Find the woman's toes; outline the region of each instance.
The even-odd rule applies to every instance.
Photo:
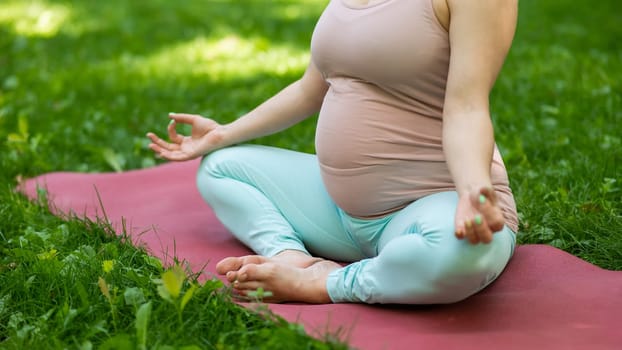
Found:
[[[238,272],[238,282],[257,281],[264,281],[269,279],[273,275],[273,271],[277,268],[277,265],[272,263],[254,264],[250,263],[243,266]]]
[[[235,271],[239,269],[242,265],[242,261],[241,258],[237,257],[228,257],[218,262],[216,266],[216,272],[221,275],[224,275],[231,271]]]
[[[260,288],[270,292],[273,287],[273,284],[278,281],[271,280],[271,276],[274,276],[273,272],[278,266],[274,264],[267,263],[263,264],[249,264],[242,267],[236,274],[236,279],[231,284],[234,289],[241,295],[245,295],[249,292],[255,291]]]
[[[244,265],[249,264],[260,264],[266,262],[267,258],[262,256],[256,255],[247,255],[249,256],[235,257],[229,257],[224,259],[217,263],[216,268],[217,273],[222,275],[226,274],[230,271],[236,271],[243,267]]]
[[[244,256],[242,257],[243,263],[243,265],[250,264],[260,264],[265,263],[270,261],[270,258],[264,257],[266,256],[256,255],[247,255],[249,256]]]
[[[263,285],[259,282],[255,281],[251,281],[243,282],[235,281],[232,285],[233,288],[239,293],[244,293],[247,291],[252,291],[256,290],[261,287],[263,289]]]
[[[238,279],[238,275],[237,271],[230,271],[226,273],[225,277],[227,280],[227,281],[231,283],[237,280]]]

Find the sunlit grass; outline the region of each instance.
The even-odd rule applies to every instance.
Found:
[[[214,115],[221,121],[231,120],[255,106],[267,93],[273,93],[296,78],[304,70],[309,58],[308,49],[311,29],[324,1],[313,1],[282,3],[250,2],[242,6],[233,6],[228,1],[204,1],[176,3],[152,1],[143,3],[79,1],[66,3],[73,15],[61,27],[56,35],[43,39],[14,33],[0,38],[0,45],[6,49],[0,56],[0,98],[7,103],[0,104],[0,139],[15,133],[19,122],[29,127],[29,138],[13,144],[6,156],[15,166],[14,171],[25,176],[52,170],[103,171],[117,171],[154,165],[154,159],[147,149],[144,134],[147,130],[164,130],[166,123],[166,112],[181,111]],[[307,137],[291,143],[297,148],[308,150],[313,146]],[[14,11],[5,17],[15,22],[23,13]],[[287,29],[276,24],[291,22]],[[47,156],[41,156],[41,150],[51,150]],[[10,3],[25,7],[22,2],[15,1]],[[71,120],[71,128],[61,121]],[[248,16],[253,13],[262,13],[262,16]],[[124,142],[109,142],[120,138]],[[254,27],[265,28],[258,32]]]
[[[622,269],[622,139],[622,82],[619,78],[622,74],[622,42],[614,39],[622,34],[619,22],[622,18],[615,1],[602,1],[596,2],[578,1],[572,3],[572,10],[557,2],[521,3],[521,14],[514,44],[491,99],[495,119],[496,137],[506,161],[521,220],[520,243],[543,243],[555,246],[601,266],[613,269]]]
[[[13,30],[15,34],[27,37],[51,37],[57,34],[60,29],[67,21],[71,19],[72,12],[70,6],[59,4],[52,4],[42,1],[5,1],[0,3],[0,24],[4,24],[9,26]]]
[[[139,73],[145,78],[161,78],[173,76],[184,76],[203,77],[215,82],[226,80],[238,79],[265,74],[280,76],[302,70],[308,62],[309,58],[308,50],[304,50],[285,44],[272,44],[264,37],[243,37],[233,34],[218,38],[210,38],[200,37],[186,43],[175,44],[171,47],[167,47],[147,57],[122,56],[120,60],[135,72]]]

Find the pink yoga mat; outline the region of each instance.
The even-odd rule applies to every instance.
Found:
[[[291,304],[270,305],[273,311],[291,321],[302,323],[307,331],[319,337],[326,333],[339,334],[354,347],[361,349],[588,349],[622,349],[622,271],[609,271],[590,264],[560,250],[544,245],[525,245],[519,247],[503,275],[491,286],[475,296],[457,304],[434,306],[376,306],[348,304],[319,305]],[[155,255],[167,261],[174,255],[189,262],[194,269],[203,269],[209,275],[213,275],[216,261],[228,256],[248,254],[249,250],[236,240],[219,222],[197,192],[194,178],[198,161],[171,163],[148,169],[119,173],[90,174],[72,173],[51,173],[26,181],[20,189],[31,198],[36,197],[37,186],[47,189],[49,199],[60,212],[70,212],[91,217],[106,215],[120,233],[123,224],[138,244],[143,244]]]

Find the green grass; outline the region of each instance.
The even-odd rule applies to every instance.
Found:
[[[492,106],[495,119],[497,140],[504,155],[521,218],[521,242],[551,244],[598,265],[610,269],[622,270],[622,80],[622,44],[618,39],[622,33],[620,3],[613,1],[559,1],[551,2],[521,1],[521,10],[515,43],[492,97]]]
[[[192,273],[183,280],[181,294],[175,299],[155,282],[166,272],[159,263],[99,222],[54,217],[42,206],[13,193],[17,178],[61,170],[89,172],[118,171],[152,166],[157,163],[146,147],[145,131],[165,129],[168,111],[202,113],[226,123],[250,109],[301,75],[307,62],[310,34],[326,0],[268,2],[264,1],[88,1],[54,0],[28,1],[3,0],[0,5],[0,348],[85,348],[125,345],[159,348],[193,346],[210,349],[338,348],[346,346],[331,341],[319,342],[305,335],[302,329],[265,312],[257,314],[232,304],[228,293],[215,280],[200,284]],[[520,242],[551,244],[604,268],[622,270],[622,200],[620,163],[622,155],[622,42],[622,12],[617,0],[540,2],[523,0],[515,42],[491,98],[497,141],[505,158],[522,221]],[[257,142],[313,152],[313,119],[290,130]],[[108,298],[98,283],[101,276],[109,290]],[[182,312],[180,299],[192,292]]]
[[[181,261],[175,274],[164,270],[159,260],[134,247],[125,236],[115,237],[113,229],[103,223],[75,219],[65,220],[52,216],[43,207],[14,196],[5,198],[12,201],[12,206],[4,205],[0,208],[0,214],[11,223],[3,224],[0,273],[0,349],[62,349],[69,348],[92,349],[204,349],[346,349],[345,345],[338,343],[327,334],[322,341],[311,339],[300,325],[288,323],[267,311],[266,307],[253,311],[234,305],[219,280],[198,281],[199,276],[183,269]]]

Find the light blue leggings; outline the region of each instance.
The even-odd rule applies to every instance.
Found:
[[[284,250],[292,249],[333,260],[352,263],[329,274],[326,287],[332,302],[429,304],[457,302],[479,291],[498,277],[513,253],[516,235],[507,227],[495,234],[492,243],[473,245],[454,237],[454,217],[457,201],[456,192],[442,192],[421,198],[399,211],[378,219],[360,219],[349,216],[332,201],[324,187],[315,155],[256,145],[242,145],[219,150],[204,157],[198,173],[197,183],[200,192],[222,222],[236,237],[258,254],[271,257]]]

